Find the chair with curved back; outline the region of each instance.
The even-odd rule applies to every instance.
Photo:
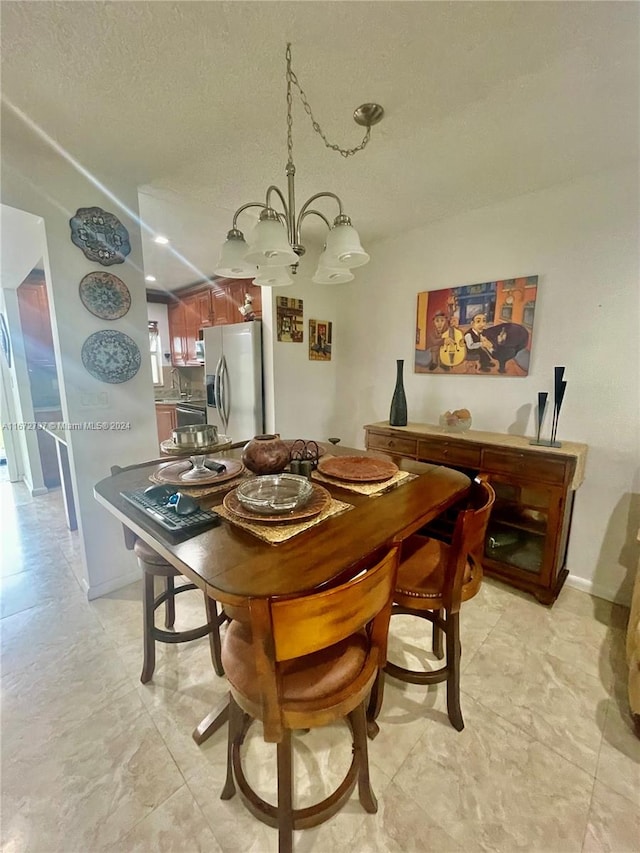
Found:
[[[450,543],[418,533],[403,542],[392,610],[392,614],[412,615],[432,622],[434,655],[445,660],[443,667],[429,671],[410,670],[390,661],[385,666],[385,673],[404,682],[419,684],[433,684],[447,681],[447,711],[452,724],[459,732],[465,727],[460,706],[460,666],[461,650],[459,626],[459,615],[461,604],[475,596],[479,590],[483,574],[481,561],[488,519],[495,499],[495,492],[482,473],[472,483],[470,491],[458,513]],[[382,704],[384,682],[381,678],[372,696],[368,714],[370,720],[376,720]],[[446,641],[443,653],[442,635]]]
[[[221,799],[230,799],[236,792],[236,782],[244,803],[258,819],[279,829],[279,852],[292,851],[293,830],[315,826],[330,818],[340,809],[358,783],[360,803],[369,814],[377,812],[377,803],[369,781],[366,723],[366,707],[373,684],[380,675],[386,659],[386,646],[399,549],[395,545],[372,567],[337,587],[292,599],[257,599],[249,601],[249,624],[237,620],[230,623],[223,642],[222,659],[230,688],[227,776]],[[306,808],[293,808],[292,781],[293,777],[291,731],[322,726],[347,716],[353,734],[353,758],[348,773],[335,791],[322,801]],[[265,742],[277,742],[277,807],[265,801],[250,787],[243,772],[240,749],[252,719],[262,720]]]
[[[223,610],[219,612],[215,601],[204,593],[204,601],[207,620],[205,624],[188,630],[178,631],[172,630],[175,620],[175,601],[178,594],[198,588],[192,583],[175,586],[175,578],[180,577],[180,572],[146,543],[123,525],[126,549],[134,551],[143,576],[143,664],[140,680],[144,684],[152,679],[156,661],[155,642],[161,642],[171,644],[187,642],[208,636],[213,667],[217,675],[223,676],[224,672],[221,660],[220,627],[228,617]],[[155,612],[164,602],[165,608],[165,630],[155,626]],[[164,577],[164,591],[155,596],[155,577]],[[135,464],[126,468],[115,465],[111,467],[111,475],[141,467]],[[163,463],[166,459],[156,460]]]

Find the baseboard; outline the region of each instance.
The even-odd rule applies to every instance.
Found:
[[[567,586],[584,592],[590,595],[618,604],[629,607],[629,602],[620,596],[620,590],[605,586],[575,575],[569,574],[565,582]]]
[[[137,568],[128,573],[114,578],[110,580],[94,586],[89,585],[83,579],[83,586],[85,586],[88,600],[92,600],[108,594],[131,584],[139,580],[141,576],[140,570]]]
[[[45,486],[41,487],[35,488],[30,488],[30,493],[32,497],[44,495],[49,493],[49,489]]]

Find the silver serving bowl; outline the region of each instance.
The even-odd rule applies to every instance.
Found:
[[[305,477],[286,473],[261,476],[248,480],[239,486],[236,491],[237,498],[244,507],[253,512],[266,515],[271,515],[289,512],[303,506],[309,499],[313,491],[313,487],[310,481]]]
[[[216,444],[218,440],[218,431],[216,425],[204,424],[179,427],[173,430],[173,440],[176,446],[186,449],[197,449],[203,447],[208,447]]]

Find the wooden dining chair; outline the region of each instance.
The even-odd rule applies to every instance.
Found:
[[[216,602],[204,593],[204,601],[207,620],[205,624],[192,629],[180,631],[172,630],[175,622],[175,604],[177,595],[197,588],[195,584],[189,583],[176,586],[175,579],[181,576],[180,572],[145,542],[124,526],[125,547],[135,553],[143,578],[143,664],[140,681],[146,683],[151,680],[155,669],[156,655],[155,642],[173,644],[187,642],[208,636],[213,667],[217,675],[224,676],[224,671],[221,658],[220,627],[228,618],[224,611],[219,611]],[[163,603],[165,607],[165,631],[155,625],[155,612]],[[164,578],[164,590],[156,597],[155,590],[155,577]],[[123,468],[115,465],[111,467],[111,475],[141,467],[134,465]],[[159,463],[167,460],[162,458]]]
[[[482,578],[482,557],[488,519],[495,499],[495,492],[482,473],[472,483],[469,494],[458,514],[450,542],[419,534],[413,535],[403,542],[397,579],[393,599],[392,615],[412,615],[432,622],[432,648],[436,657],[444,660],[444,665],[435,670],[427,671],[410,670],[390,661],[386,662],[385,673],[404,682],[419,684],[433,684],[447,681],[447,708],[450,721],[459,732],[465,727],[460,706],[460,668],[461,648],[459,626],[459,615],[461,604],[475,596],[479,590]],[[367,716],[374,721],[380,712],[383,696],[384,680],[380,678],[372,695]],[[443,652],[442,641],[443,635],[445,648]]]
[[[371,567],[340,586],[294,599],[252,599],[249,604],[249,622],[231,621],[223,642],[222,659],[230,687],[227,775],[221,799],[230,799],[236,792],[236,782],[244,803],[257,818],[279,830],[279,853],[292,851],[293,830],[317,826],[338,812],[358,783],[360,803],[369,814],[377,812],[377,803],[369,779],[366,725],[366,708],[369,694],[385,663],[388,628],[399,550],[395,545]],[[293,808],[292,730],[323,726],[343,717],[348,718],[353,737],[353,758],[347,774],[336,790],[322,801],[305,808]],[[265,741],[277,743],[277,807],[263,800],[249,785],[242,767],[241,746],[249,726],[254,719],[262,720]]]

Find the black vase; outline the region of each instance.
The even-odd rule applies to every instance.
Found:
[[[403,382],[403,368],[404,360],[397,360],[397,374],[396,383],[391,403],[389,422],[391,426],[405,426],[407,423],[407,405]]]

